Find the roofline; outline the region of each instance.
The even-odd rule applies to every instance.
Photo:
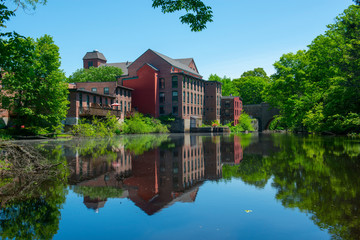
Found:
[[[223,85],[224,84],[218,81],[214,81],[206,80],[208,82],[215,82],[221,84],[219,85]]]
[[[106,81],[96,82],[92,81],[82,82],[75,82],[72,84],[81,83],[117,83],[116,79],[115,81]]]
[[[166,62],[173,67],[175,67],[184,71],[187,71],[188,73],[188,71],[181,68],[177,66],[175,66],[159,55],[160,53],[158,54],[156,51],[149,49],[150,50],[155,54],[161,58]],[[204,77],[199,74],[194,74],[199,76],[202,77]],[[165,55],[163,55],[169,58],[171,58]],[[187,66],[183,64],[179,62],[181,64],[185,66]],[[176,61],[175,59],[172,60]]]
[[[188,71],[181,68],[177,66],[175,66],[170,63],[164,59],[164,60],[170,64],[171,66],[182,70],[188,72]],[[203,77],[203,76],[199,74],[195,74],[193,73],[191,74],[197,75],[201,77]],[[159,55],[159,57],[160,57],[160,56]]]
[[[190,76],[199,80],[207,82],[205,81],[209,81],[201,78],[199,78],[197,77],[184,72],[173,72],[170,74],[177,74]]]
[[[74,92],[89,93],[95,95],[107,97],[114,98],[114,99],[117,97],[110,95],[108,95],[96,92],[89,91],[85,90],[77,89],[69,89],[68,88],[69,92]]]

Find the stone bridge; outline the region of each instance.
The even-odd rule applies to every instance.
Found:
[[[267,103],[262,103],[260,104],[244,105],[243,108],[245,112],[246,113],[252,117],[257,119],[259,124],[259,128],[258,131],[261,132],[269,127],[270,122],[274,119],[274,116],[279,114],[279,109],[274,108],[272,107]]]

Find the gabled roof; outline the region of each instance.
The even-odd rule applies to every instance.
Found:
[[[171,65],[175,67],[183,70],[198,76],[202,76],[201,75],[192,69],[188,66],[176,60],[166,56],[162,54],[157,52],[150,49],[149,50],[153,52],[167,62]]]
[[[99,65],[101,66],[112,66],[117,67],[121,69],[123,73],[123,75],[128,75],[128,66],[133,62],[122,62],[118,63],[109,63]]]
[[[85,56],[84,55],[83,60],[94,59],[98,59],[102,60],[107,61],[107,60],[104,55],[100,52],[96,50],[92,51],[94,52],[87,52]]]
[[[188,66],[193,60],[193,58],[183,58],[181,59],[174,59],[177,61],[183,64]]]

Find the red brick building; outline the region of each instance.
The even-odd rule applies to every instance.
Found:
[[[78,124],[79,118],[97,116],[101,117],[106,116],[108,112],[123,120],[127,112],[131,111],[131,95],[132,89],[117,85],[116,81],[112,82],[82,82],[71,84],[69,84],[69,99],[70,103],[65,125],[73,125]]]
[[[205,120],[208,124],[212,121],[216,120],[220,123],[221,105],[221,98],[222,94],[221,83],[219,82],[213,81],[209,81],[205,83],[205,103],[204,116]]]
[[[203,120],[209,121],[220,120],[220,108],[221,86],[219,82],[212,82],[207,85],[208,81],[202,80],[193,58],[174,59],[149,49],[133,62],[107,63],[105,56],[97,51],[87,53],[83,59],[84,63],[84,68],[91,66],[113,66],[121,68],[124,74],[118,77],[118,85],[129,88],[134,89],[132,93],[132,108],[144,114],[148,114],[156,118],[165,115],[171,115],[177,117],[177,127],[175,131],[183,132],[190,130],[190,126],[194,127],[202,124]],[[205,112],[205,103],[209,110]],[[208,102],[204,101],[206,97],[210,100]],[[205,89],[208,85],[208,90]]]
[[[221,123],[223,124],[232,123],[233,126],[237,125],[243,108],[242,102],[240,98],[235,96],[227,96],[221,98]]]

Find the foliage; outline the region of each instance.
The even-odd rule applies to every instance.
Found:
[[[262,68],[256,68],[250,71],[244,72],[240,78],[233,80],[233,83],[239,94],[242,100],[244,105],[253,104],[259,104],[265,101],[264,94],[264,90],[269,83],[270,79]]]
[[[284,120],[283,122],[283,118],[280,114],[279,116],[274,116],[274,120],[270,123],[269,128],[269,130],[286,130],[287,128],[287,127],[284,123],[283,125]]]
[[[165,133],[169,132],[168,127],[162,124],[161,124],[160,120],[152,118],[153,117],[146,117],[140,113],[136,113],[133,117],[126,119],[125,119],[124,123],[121,124],[121,132],[126,134],[147,133]]]
[[[95,118],[95,117],[90,121],[86,119],[84,119],[80,120],[79,124],[74,126],[72,130],[72,134],[76,136],[87,137],[110,137],[114,135],[120,128],[120,125],[118,121],[114,115],[111,115],[110,111],[109,111],[104,119]]]
[[[154,9],[160,7],[163,13],[171,13],[184,10],[188,13],[180,17],[180,21],[184,24],[184,23],[190,25],[191,31],[200,31],[205,29],[208,22],[212,22],[212,12],[211,7],[207,6],[200,0],[154,0],[152,5]]]
[[[235,96],[239,96],[239,92],[237,88],[235,86],[233,81],[225,76],[222,78],[215,74],[211,74],[209,77],[209,81],[214,81],[221,82],[222,84],[222,96],[231,96],[229,95]]]
[[[20,126],[24,125],[29,129],[44,128],[50,131],[54,131],[57,126],[61,124],[67,113],[67,86],[64,73],[60,70],[59,49],[54,43],[50,36],[46,35],[34,41],[32,38],[24,38],[17,36],[13,36],[6,39],[0,39],[0,51],[2,56],[0,59],[0,67],[5,73],[2,79],[2,91],[7,94],[2,94],[0,98],[2,108],[9,110],[16,115],[15,122],[16,126]]]
[[[266,90],[267,96],[267,100],[273,105],[279,108],[281,112],[281,125],[295,131],[328,132],[339,133],[360,132],[360,37],[360,7],[352,5],[336,18],[335,23],[328,25],[328,30],[322,35],[316,37],[310,45],[308,51],[299,51],[295,54],[291,53],[283,55],[274,65],[276,72],[272,77],[272,81]]]
[[[239,118],[239,121],[237,125],[236,126],[232,126],[230,122],[228,125],[230,129],[231,131],[231,132],[235,133],[238,132],[249,131],[253,131],[255,130],[252,124],[252,120],[249,115],[244,112],[242,112]]]
[[[167,115],[161,116],[157,119],[160,120],[161,123],[165,125],[168,125],[174,122],[176,118],[176,117],[171,114]]]
[[[123,73],[121,69],[113,66],[103,66],[101,67],[91,67],[88,69],[79,69],[75,71],[72,75],[71,74],[67,80],[67,81],[72,83],[79,82],[105,82],[116,81],[116,77],[122,75]]]
[[[166,135],[163,134],[159,135],[150,135],[132,136],[128,136],[124,137],[121,141],[125,148],[127,150],[131,152],[136,155],[140,155],[144,153],[145,152],[163,145],[164,144],[169,142],[169,136],[165,134]]]
[[[108,186],[101,187],[85,186],[79,186],[75,185],[77,186],[72,186],[71,189],[80,196],[84,196],[89,197],[93,199],[98,198],[102,199],[113,198],[117,198],[122,197],[123,191],[121,188],[112,187]]]
[[[2,129],[0,131],[0,141],[4,141],[13,139],[12,138],[11,134],[9,134],[6,130]]]

